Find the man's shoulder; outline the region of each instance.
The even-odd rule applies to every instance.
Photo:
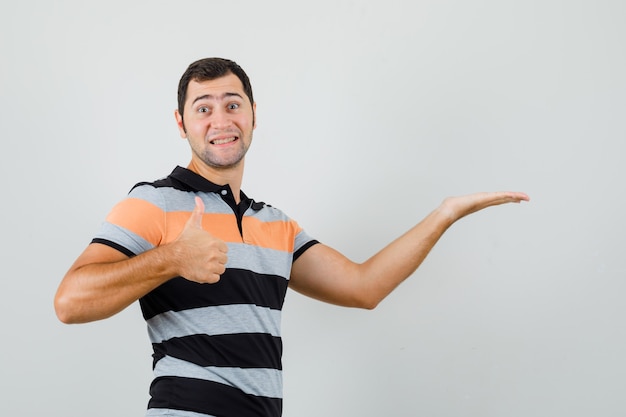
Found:
[[[191,192],[196,191],[192,187],[181,181],[171,174],[168,175],[155,180],[149,181],[142,181],[137,183],[131,188],[130,192],[132,192],[138,188],[151,188],[155,189],[164,188],[171,188],[176,189],[182,191],[187,191]]]

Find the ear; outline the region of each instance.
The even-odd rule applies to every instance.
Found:
[[[256,129],[257,124],[256,111],[256,103],[255,101],[252,105],[253,117],[253,129]]]
[[[182,115],[181,116],[177,108],[174,113],[174,114],[181,138],[186,139],[187,139],[187,136]]]

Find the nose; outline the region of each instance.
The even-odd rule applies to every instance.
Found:
[[[227,128],[231,126],[232,121],[229,114],[223,109],[217,109],[213,111],[211,119],[211,124],[212,128],[217,129],[222,129]]]

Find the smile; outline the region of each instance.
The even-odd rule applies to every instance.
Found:
[[[217,145],[221,145],[233,142],[237,140],[238,139],[236,136],[232,136],[232,137],[221,138],[210,141],[211,144]]]

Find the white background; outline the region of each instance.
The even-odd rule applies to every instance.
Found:
[[[178,79],[189,63],[201,57],[222,56],[238,61],[250,75],[258,107],[258,126],[247,162],[244,189],[249,196],[283,209],[315,237],[361,262],[421,219],[447,196],[486,190],[520,190],[531,195],[531,203],[492,208],[462,220],[450,229],[420,269],[373,312],[337,308],[289,292],[284,315],[285,417],[462,416],[626,416],[626,302],[624,143],[626,136],[626,4],[623,0],[339,1],[3,1],[0,10],[0,105],[2,194],[0,412],[2,416],[143,416],[151,374],[151,350],[137,305],[106,321],[76,326],[61,325],[54,315],[52,300],[61,277],[90,240],[107,212],[138,181],[157,179],[189,161],[188,145],[179,138],[173,117]]]

